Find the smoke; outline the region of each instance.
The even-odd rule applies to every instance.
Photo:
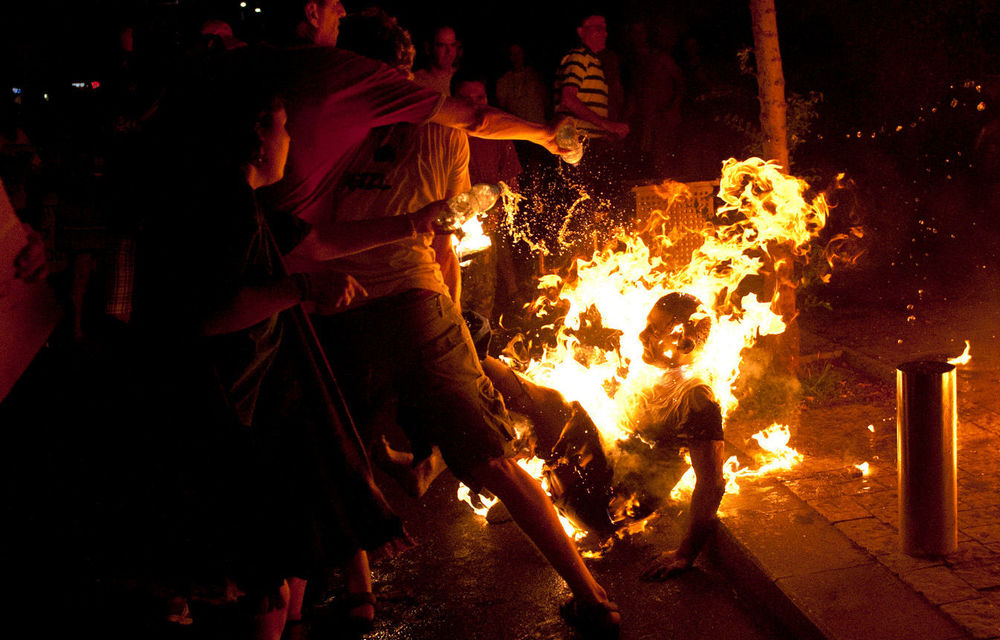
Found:
[[[763,422],[794,422],[802,395],[802,386],[797,376],[791,374],[775,361],[774,349],[769,344],[775,340],[768,340],[766,335],[759,344],[753,348],[744,350],[740,368],[740,374],[734,386],[734,394],[738,401],[739,411]]]

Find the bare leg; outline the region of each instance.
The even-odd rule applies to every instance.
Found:
[[[287,618],[289,622],[302,620],[302,610],[307,581],[301,578],[296,577],[292,577],[287,580],[289,588],[289,593],[287,609]]]
[[[360,550],[352,556],[347,566],[347,590],[349,594],[364,594],[372,592],[371,574],[367,554],[364,550]],[[374,603],[363,603],[349,608],[349,617],[369,622],[374,619],[375,612]]]
[[[287,608],[283,601],[281,608],[275,608],[276,603],[268,603],[269,606],[264,607],[269,610],[254,616],[254,629],[253,636],[254,640],[280,640],[281,635],[286,621]],[[284,583],[280,590],[281,596],[286,603],[289,598],[289,589],[287,583]]]
[[[501,500],[508,509],[512,517],[566,582],[576,598],[587,603],[607,603],[609,599],[605,590],[595,580],[584,563],[573,543],[563,530],[551,502],[535,479],[514,462],[507,459],[496,459],[472,471],[472,476]]]

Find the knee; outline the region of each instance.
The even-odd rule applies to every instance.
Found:
[[[717,502],[722,499],[726,491],[726,481],[723,475],[719,474],[718,476],[714,477],[709,484],[708,489],[713,500]]]
[[[511,490],[524,485],[525,482],[535,482],[533,478],[512,459],[500,457],[492,459],[469,470],[470,477],[483,487],[501,498]]]
[[[484,483],[491,480],[504,479],[512,478],[520,468],[518,465],[508,458],[494,458],[476,466],[470,470],[470,474],[477,480]]]

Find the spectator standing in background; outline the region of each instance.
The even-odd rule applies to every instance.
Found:
[[[668,177],[677,170],[676,157],[678,151],[681,119],[681,102],[684,95],[684,80],[682,71],[669,53],[670,41],[653,43],[645,22],[636,22],[630,25],[628,33],[628,55],[626,59],[629,122],[633,132],[632,147],[636,154],[641,168],[651,172],[648,177],[658,180]]]
[[[579,23],[576,30],[581,44],[568,52],[561,60],[556,79],[556,113],[574,117],[578,129],[593,139],[609,137],[623,138],[630,131],[627,124],[609,119],[609,89],[601,60],[597,55],[606,48],[607,28],[605,17],[598,15],[586,15]]]
[[[445,95],[450,95],[451,79],[461,52],[461,44],[452,28],[448,26],[440,26],[435,29],[432,41],[429,45],[430,67],[416,71],[413,80],[420,86],[434,90]]]
[[[607,34],[606,20],[602,15],[583,13],[576,30],[581,43],[563,57],[556,75],[556,116],[572,116],[579,132],[588,139],[582,161],[574,168],[559,168],[569,180],[571,188],[581,196],[586,196],[574,213],[563,221],[559,248],[574,253],[578,251],[591,252],[601,236],[617,224],[610,214],[618,208],[615,202],[621,195],[622,174],[621,149],[615,143],[629,134],[628,124],[611,119],[609,112],[609,88],[599,54],[606,48]]]
[[[470,310],[492,320],[498,301],[501,308],[507,307],[517,299],[518,284],[510,247],[505,234],[501,227],[503,220],[502,202],[498,202],[488,213],[487,219],[484,223],[484,230],[491,238],[492,243],[490,247],[472,257],[469,265],[462,269],[461,307],[465,310]],[[517,192],[517,179],[522,169],[512,141],[479,139],[469,136],[469,176],[473,184],[481,183],[496,184],[503,182]],[[479,104],[488,104],[485,79],[470,72],[459,71],[453,76],[452,95]]]
[[[511,68],[498,79],[496,85],[496,94],[497,104],[500,108],[526,120],[541,123],[545,122],[547,109],[545,85],[538,71],[527,64],[523,47],[517,43],[509,45],[508,54]]]

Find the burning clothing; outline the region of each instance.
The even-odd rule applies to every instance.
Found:
[[[690,375],[681,368],[667,370],[651,390],[644,397],[641,404],[642,415],[637,422],[636,431],[641,438],[658,446],[681,446],[689,440],[724,440],[721,409],[709,385],[697,375]]]
[[[695,441],[723,441],[721,409],[710,387],[699,376],[690,376],[682,368],[666,370],[660,380],[644,397],[637,408],[639,413],[634,422],[636,436],[619,444],[621,452],[615,463],[615,492],[626,494],[635,493],[643,506],[650,511],[660,507],[688,469],[683,453]]]

